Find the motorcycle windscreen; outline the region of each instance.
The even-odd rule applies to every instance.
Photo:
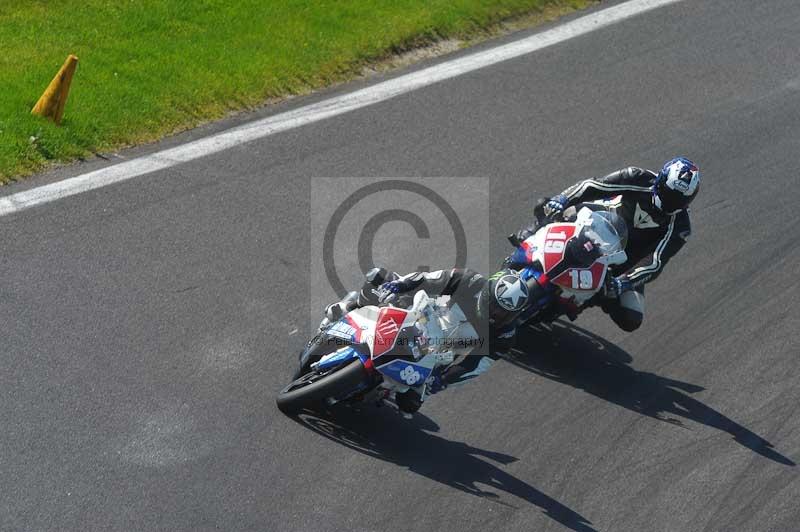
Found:
[[[590,211],[587,215],[583,209],[579,214],[579,220],[582,216],[587,219],[583,223],[583,227],[580,233],[598,247],[602,254],[609,255],[624,250],[626,245],[628,234],[627,228],[624,222],[617,214],[604,211]]]

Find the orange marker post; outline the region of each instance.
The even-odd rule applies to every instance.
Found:
[[[32,114],[36,114],[53,120],[56,124],[60,124],[68,95],[72,79],[77,66],[78,58],[72,54],[67,57],[65,62],[48,86],[31,111]]]

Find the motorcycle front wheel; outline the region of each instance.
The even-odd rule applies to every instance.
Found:
[[[278,408],[287,415],[294,415],[305,409],[313,409],[321,404],[326,398],[343,396],[357,388],[368,376],[367,371],[358,359],[321,373],[313,371],[302,376],[292,382],[278,394],[276,401]]]

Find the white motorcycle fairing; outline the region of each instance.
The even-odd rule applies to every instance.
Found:
[[[477,332],[466,320],[458,305],[446,306],[444,297],[432,299],[422,290],[415,294],[412,308],[406,309],[390,306],[385,307],[367,306],[352,311],[331,327],[328,333],[356,344],[365,344],[369,350],[369,359],[351,346],[344,347],[321,358],[315,367],[323,369],[337,365],[354,358],[360,358],[365,367],[372,368],[386,377],[379,387],[396,392],[403,392],[412,387],[423,397],[426,381],[437,366],[450,365],[462,349],[453,346],[452,339],[458,338],[461,345],[480,341]],[[400,335],[401,330],[413,327],[420,334],[415,341]],[[398,344],[408,341],[409,346]]]

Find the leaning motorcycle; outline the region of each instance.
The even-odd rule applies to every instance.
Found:
[[[350,311],[339,320],[322,327],[301,353],[299,366],[292,382],[281,391],[276,400],[279,409],[289,415],[339,403],[371,402],[395,405],[399,411],[409,415],[417,410],[425,399],[428,384],[434,372],[446,367],[484,341],[456,305],[448,305],[447,296],[431,297],[423,291],[418,291],[410,305],[367,306]],[[609,266],[624,263],[627,259],[624,249],[627,236],[625,225],[612,213],[582,208],[572,222],[553,223],[543,227],[522,243],[508,260],[520,273],[528,288],[529,303],[515,319],[514,326],[552,318],[556,314],[568,313],[588,301],[604,286]]]
[[[575,209],[565,218],[570,221],[549,223],[518,245],[514,253],[506,259],[505,264],[519,270],[522,280],[536,279],[541,298],[537,304],[528,305],[516,319],[516,326],[526,323],[535,324],[544,319],[551,320],[564,314],[574,319],[584,306],[601,291],[612,277],[609,273],[610,266],[624,264],[627,260],[626,247],[628,235],[627,226],[622,218],[598,205],[590,205]]]
[[[283,413],[294,414],[304,409],[346,401],[372,401],[380,404],[393,402],[401,412],[412,413],[418,409],[425,395],[426,381],[437,367],[449,364],[480,339],[472,326],[467,323],[457,308],[449,308],[441,298],[431,298],[422,290],[414,295],[412,306],[408,309],[392,306],[367,306],[353,310],[320,332],[306,347],[300,357],[300,367],[296,373],[296,379],[279,393],[276,404]],[[447,342],[447,338],[459,340]]]

